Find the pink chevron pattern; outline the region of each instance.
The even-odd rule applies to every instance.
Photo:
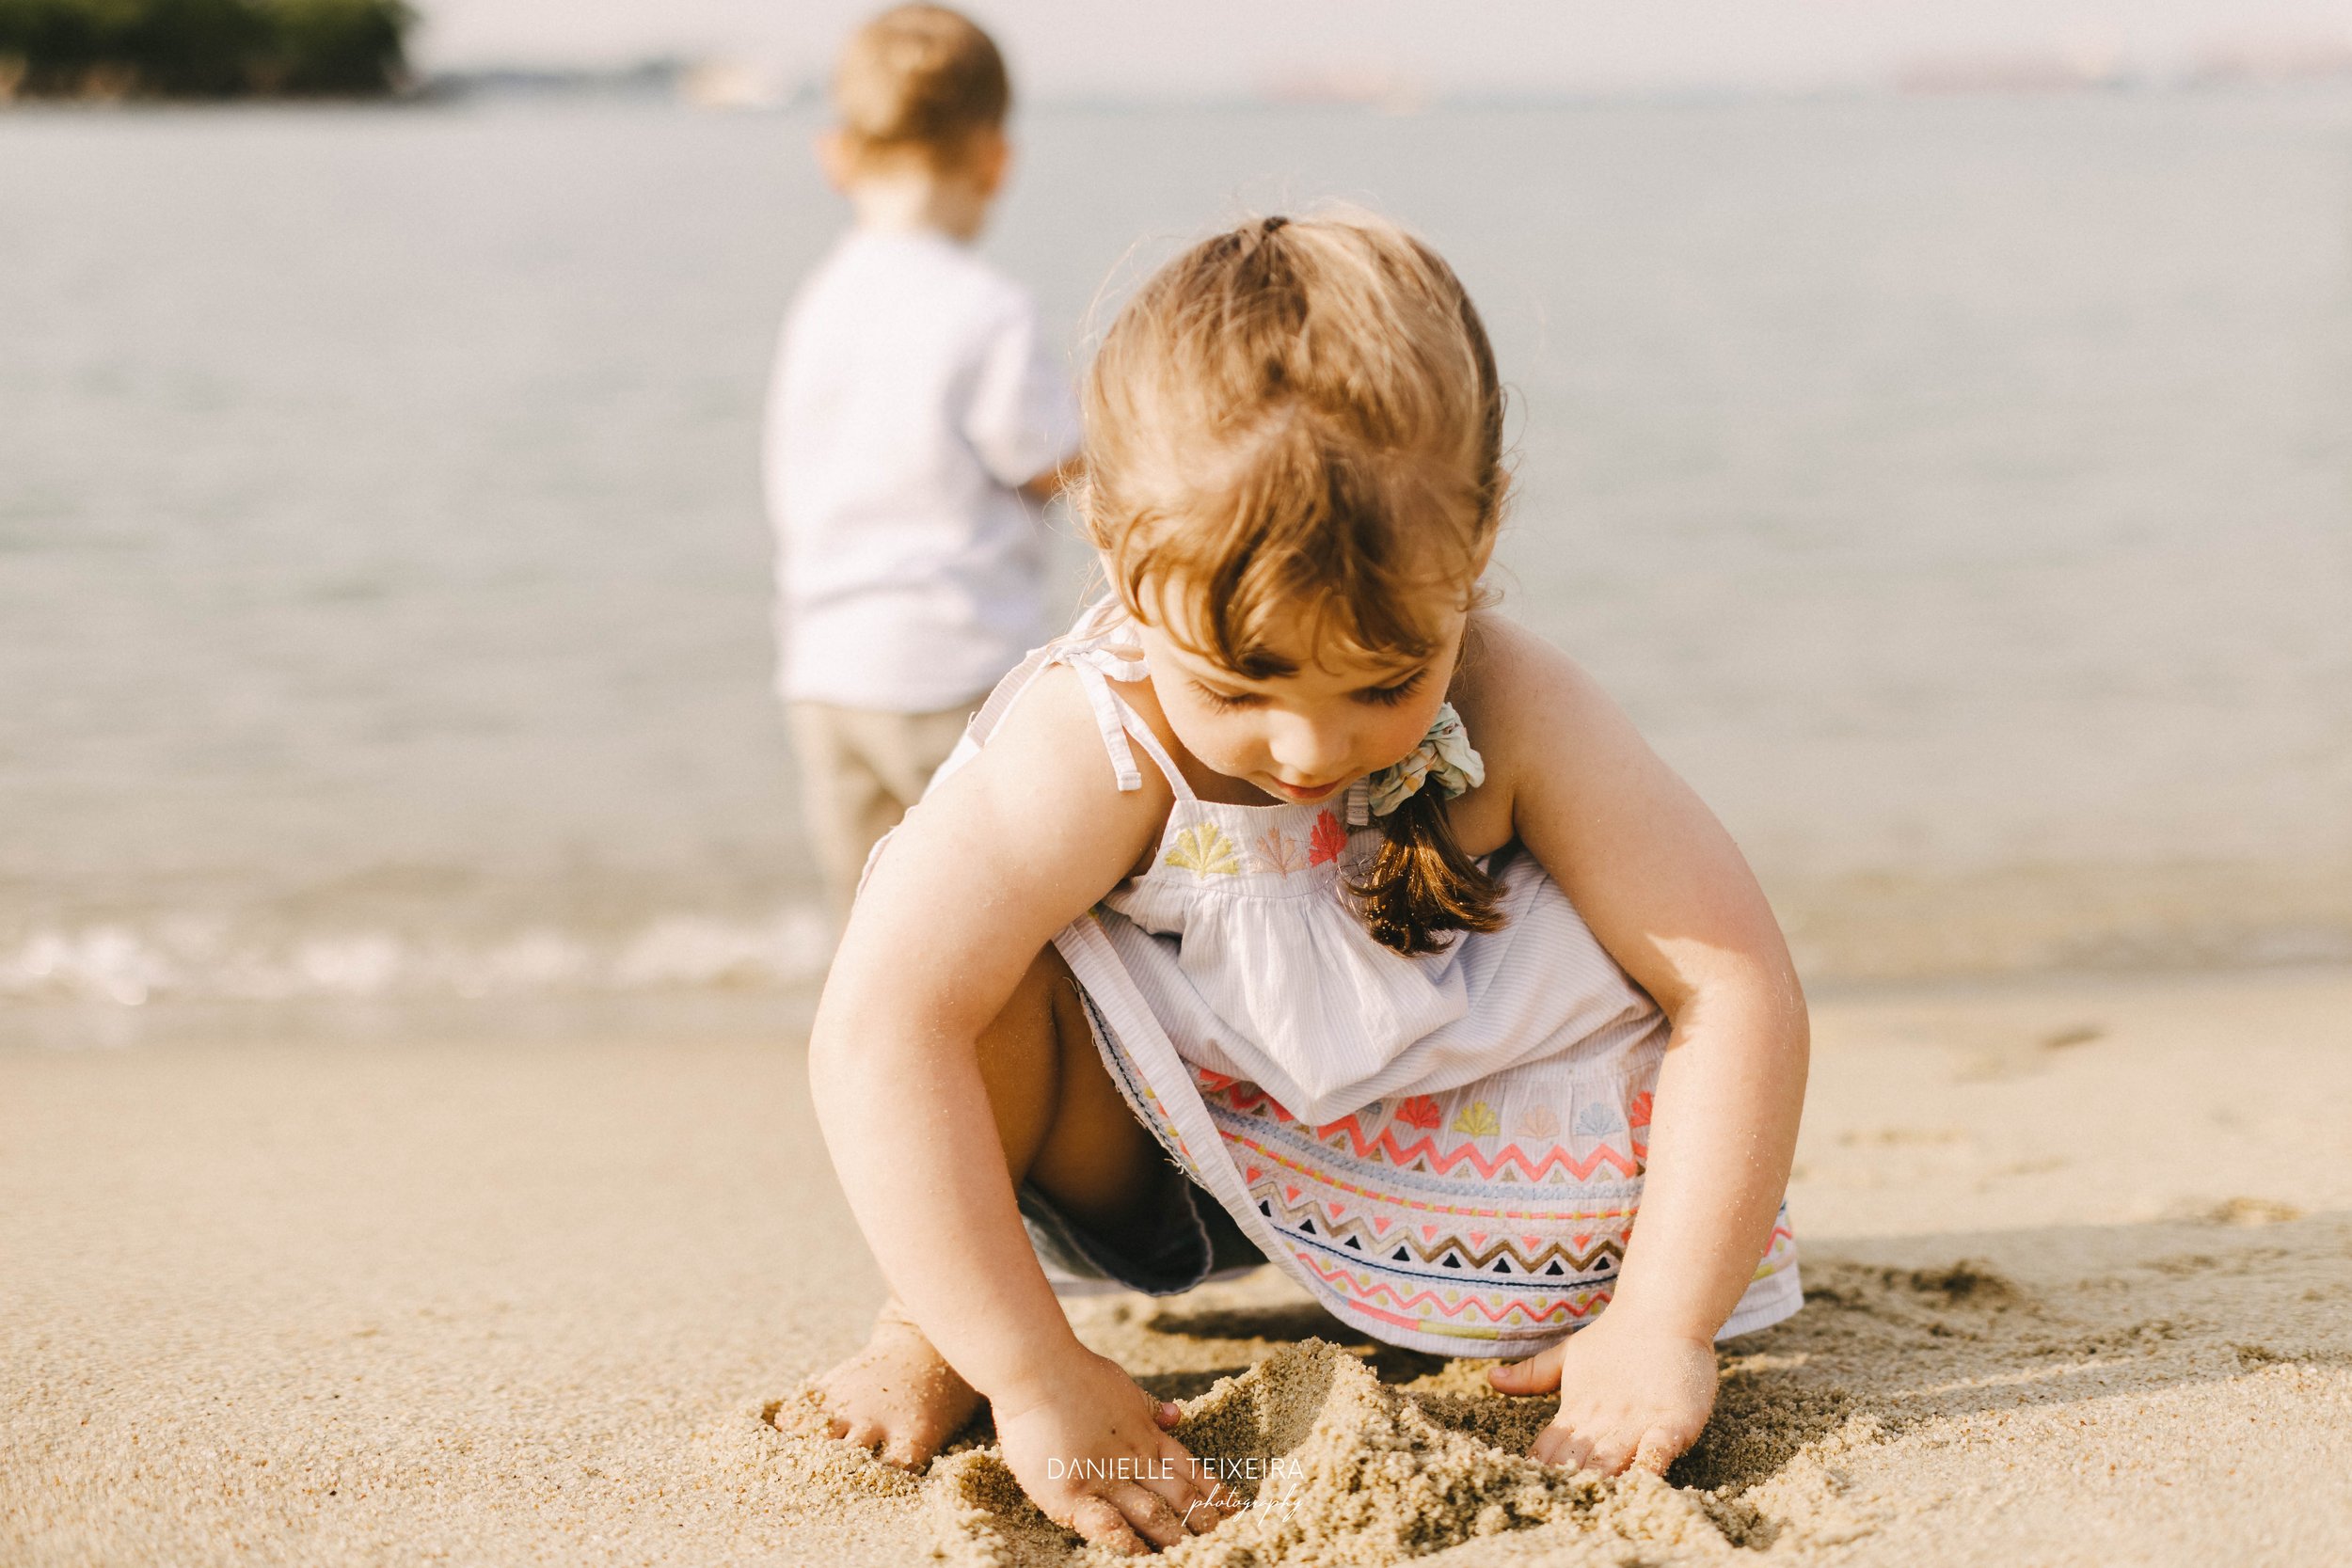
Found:
[[[1487,1291],[1401,1290],[1375,1275],[1327,1262],[1310,1249],[1292,1248],[1296,1263],[1336,1296],[1346,1309],[1394,1327],[1471,1340],[1555,1338],[1561,1330],[1576,1327],[1606,1307],[1614,1292],[1611,1285],[1595,1286],[1549,1298],[1506,1296]],[[1793,1262],[1793,1236],[1784,1219],[1776,1224],[1754,1278],[1766,1278]]]
[[[1219,1130],[1228,1144],[1246,1150],[1266,1163],[1281,1166],[1334,1191],[1350,1194],[1367,1204],[1471,1220],[1515,1221],[1523,1220],[1602,1222],[1620,1219],[1629,1223],[1636,1211],[1632,1205],[1619,1204],[1593,1207],[1549,1205],[1539,1208],[1482,1208],[1447,1204],[1345,1180],[1328,1171],[1313,1168],[1267,1145],[1252,1139],[1219,1121]],[[1512,1192],[1511,1196],[1544,1196],[1541,1189],[1534,1196]]]
[[[1474,1292],[1422,1291],[1406,1293],[1372,1275],[1325,1262],[1311,1251],[1295,1250],[1297,1262],[1360,1313],[1397,1326],[1456,1335],[1468,1338],[1496,1338],[1502,1324],[1518,1322],[1552,1331],[1577,1324],[1605,1307],[1613,1293],[1612,1287],[1596,1287],[1553,1299],[1495,1301]],[[1777,1223],[1755,1278],[1764,1278],[1787,1266],[1793,1244],[1793,1233],[1785,1221]]]
[[[1612,1298],[1636,1212],[1651,1106],[1648,1089],[1627,1093],[1601,1120],[1613,1133],[1583,1136],[1581,1151],[1564,1137],[1505,1136],[1494,1106],[1469,1101],[1473,1090],[1407,1098],[1309,1127],[1252,1083],[1195,1068],[1195,1080],[1254,1204],[1283,1243],[1287,1259],[1343,1314],[1376,1333],[1384,1326],[1499,1354],[1550,1340],[1592,1319]],[[1756,1275],[1762,1278],[1793,1261],[1792,1238],[1783,1223],[1776,1226]]]
[[[1568,1148],[1553,1143],[1533,1156],[1515,1142],[1487,1154],[1470,1138],[1463,1138],[1450,1150],[1442,1148],[1435,1132],[1424,1132],[1408,1144],[1398,1139],[1393,1118],[1378,1126],[1376,1133],[1367,1132],[1359,1115],[1353,1114],[1312,1130],[1319,1140],[1345,1137],[1353,1156],[1407,1168],[1416,1166],[1444,1177],[1465,1164],[1483,1180],[1493,1180],[1505,1169],[1515,1169],[1524,1181],[1540,1182],[1556,1171],[1576,1181],[1587,1181],[1605,1165],[1626,1179],[1637,1177],[1644,1167],[1647,1145],[1629,1140],[1629,1153],[1603,1142],[1580,1160]],[[1293,1123],[1296,1119],[1255,1085],[1201,1070],[1195,1075],[1214,1111],[1221,1103],[1243,1117],[1265,1106],[1278,1123]],[[1629,1125],[1647,1125],[1647,1103],[1640,1103],[1638,1123],[1629,1113]]]
[[[1553,1299],[1496,1301],[1478,1292],[1423,1290],[1406,1293],[1376,1278],[1324,1262],[1310,1253],[1298,1252],[1298,1261],[1325,1284],[1365,1311],[1384,1321],[1426,1331],[1433,1327],[1432,1316],[1455,1325],[1442,1330],[1469,1338],[1497,1338],[1497,1328],[1514,1321],[1530,1326],[1557,1328],[1581,1322],[1606,1306],[1613,1292],[1610,1287],[1598,1287]]]

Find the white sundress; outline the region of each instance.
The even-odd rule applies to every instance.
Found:
[[[1261,1250],[1344,1322],[1383,1341],[1445,1355],[1526,1355],[1591,1320],[1609,1301],[1639,1200],[1653,1087],[1670,1027],[1661,1011],[1600,946],[1558,885],[1530,855],[1504,850],[1486,863],[1504,888],[1504,925],[1493,933],[1458,933],[1442,954],[1405,957],[1376,942],[1352,907],[1345,885],[1378,847],[1356,785],[1343,816],[1325,803],[1245,806],[1201,800],[1114,684],[1146,678],[1132,623],[1107,599],[1000,682],[941,776],[968,760],[1040,673],[1058,663],[1078,673],[1121,790],[1141,787],[1136,746],[1162,770],[1176,798],[1149,871],[1124,881],[1055,941],[1085,994],[1105,1066],[1137,1117]],[[1803,1300],[1785,1207],[1748,1289],[1718,1337],[1749,1332],[1792,1314]]]

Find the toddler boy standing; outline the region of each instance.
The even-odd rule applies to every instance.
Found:
[[[851,200],[855,223],[795,296],[782,337],[767,415],[766,470],[771,517],[778,536],[779,681],[802,769],[805,819],[836,911],[846,911],[868,849],[913,804],[985,693],[1028,649],[1046,640],[1044,543],[1035,506],[1055,493],[1080,443],[1077,413],[1068,382],[1043,349],[1030,295],[970,251],[1007,171],[1009,82],[995,44],[967,18],[939,6],[905,5],[878,15],[848,41],[833,85],[839,124],[818,140],[827,178]]]

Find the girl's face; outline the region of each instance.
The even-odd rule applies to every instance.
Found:
[[[1221,774],[1246,782],[1280,801],[1306,802],[1328,799],[1360,777],[1401,761],[1422,740],[1442,705],[1459,655],[1467,614],[1448,605],[1437,650],[1426,657],[1380,660],[1279,641],[1269,650],[1293,666],[1295,673],[1259,680],[1241,675],[1188,650],[1165,629],[1145,624],[1138,627],[1155,692],[1175,736],[1196,758]]]

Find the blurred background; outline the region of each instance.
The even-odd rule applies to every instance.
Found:
[[[1196,0],[1174,9],[1005,0],[975,7],[1016,72],[1018,168],[984,248],[1037,292],[1073,365],[1126,281],[1213,224],[1336,197],[1378,206],[1433,238],[1482,304],[1511,386],[1519,494],[1502,556],[1507,607],[1587,662],[1726,820],[1760,870],[1815,985],[2352,959],[2352,3],[1688,0],[1661,5]],[[491,1001],[667,1016],[806,994],[829,944],[771,686],[771,543],[758,495],[757,421],[781,311],[846,216],[809,159],[829,56],[866,7],[808,0],[0,0],[0,1033],[112,1039],[167,1009],[242,1022]],[[1087,563],[1057,513],[1064,594],[1075,605]]]

